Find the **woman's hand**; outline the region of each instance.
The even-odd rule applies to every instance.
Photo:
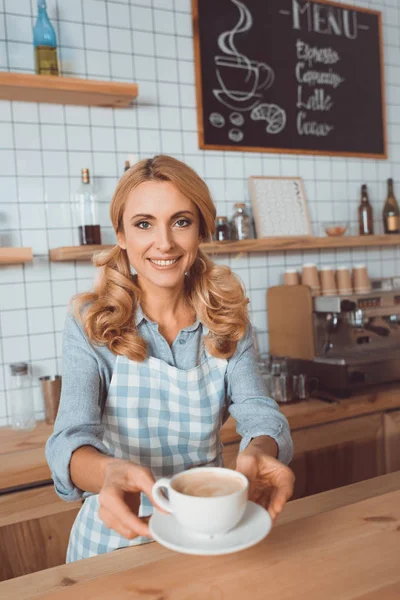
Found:
[[[282,510],[286,502],[293,495],[295,477],[291,469],[276,459],[272,454],[277,455],[277,447],[276,443],[273,439],[266,436],[254,439],[244,451],[239,454],[237,459],[236,470],[244,474],[249,479],[249,500],[253,501],[267,509],[273,521],[274,521]]]
[[[151,537],[147,523],[150,517],[138,518],[140,502],[140,492],[144,492],[154,505],[152,494],[152,487],[155,481],[151,471],[126,460],[114,459],[106,466],[104,483],[99,494],[99,516],[107,528],[111,528],[125,538],[132,539],[138,536]]]

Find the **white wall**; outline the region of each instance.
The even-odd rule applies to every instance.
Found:
[[[355,232],[360,185],[367,182],[375,211],[377,233],[382,231],[380,215],[386,191],[385,180],[391,175],[398,183],[398,197],[400,201],[400,0],[357,1],[351,4],[382,10],[384,18],[385,62],[389,156],[387,161],[231,152],[200,151],[197,142],[195,94],[190,0],[48,0],[49,14],[57,33],[62,74],[110,80],[139,82],[140,94],[137,104],[131,109],[119,110],[0,101],[0,233],[3,245],[32,246],[36,257],[31,265],[0,267],[0,426],[8,423],[6,384],[9,362],[29,360],[35,377],[61,371],[61,338],[67,303],[74,293],[88,289],[93,281],[93,266],[85,263],[48,263],[48,248],[77,243],[72,223],[70,195],[78,187],[80,168],[89,167],[101,198],[101,225],[104,243],[114,242],[114,236],[108,219],[108,203],[129,152],[141,158],[162,152],[184,160],[204,177],[211,189],[219,214],[232,215],[234,202],[248,200],[247,177],[253,175],[300,176],[304,178],[314,233],[321,234],[320,223],[333,217],[349,219]],[[366,260],[372,276],[400,274],[400,249],[371,249],[310,252],[292,252],[249,255],[245,258],[223,257],[244,281],[250,298],[253,324],[258,328],[261,350],[268,350],[265,296],[267,287],[278,283],[285,266],[312,260],[320,264],[350,264]],[[36,12],[36,0],[0,0],[0,70],[34,72],[32,29]],[[36,393],[38,417],[42,417],[42,403],[38,387]]]

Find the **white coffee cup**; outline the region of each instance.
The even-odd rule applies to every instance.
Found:
[[[166,511],[173,514],[182,527],[199,535],[212,536],[224,534],[236,526],[242,518],[246,508],[248,497],[248,480],[243,474],[229,469],[214,467],[198,467],[180,473],[170,478],[161,478],[153,485],[152,492],[155,502]],[[191,483],[196,488],[200,480],[199,475],[210,487],[215,481],[228,488],[226,495],[208,496],[191,495],[176,490],[180,485],[182,489],[190,488]],[[168,493],[168,500],[160,490],[164,488]]]

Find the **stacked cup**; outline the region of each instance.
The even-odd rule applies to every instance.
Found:
[[[367,268],[365,264],[361,264],[353,266],[353,285],[355,293],[363,294],[371,292],[371,284],[368,275]]]
[[[335,272],[333,267],[329,266],[324,266],[320,268],[320,273],[322,292],[322,296],[333,296],[337,295],[337,291],[335,279]]]
[[[308,263],[303,265],[302,272],[301,281],[303,285],[307,285],[311,288],[312,296],[319,296],[321,293],[321,287],[317,268],[316,264]]]
[[[351,295],[353,292],[353,288],[351,278],[350,269],[346,266],[338,266],[336,273],[336,279],[337,287],[339,295]]]
[[[301,283],[310,287],[313,296],[320,296],[322,287],[322,295],[326,296],[345,295],[358,294],[365,294],[371,292],[371,285],[365,264],[355,265],[351,274],[348,266],[339,266],[336,270],[336,279],[335,276],[335,269],[331,266],[322,266],[319,274],[316,264],[307,263],[302,266]],[[296,268],[287,268],[284,274],[284,284],[291,286],[299,285],[299,274]]]
[[[285,270],[284,275],[284,285],[295,286],[295,285],[299,285],[299,275],[296,269],[292,268],[289,268]]]

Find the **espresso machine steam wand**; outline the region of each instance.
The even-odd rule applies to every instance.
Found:
[[[326,354],[333,348],[333,344],[331,340],[331,335],[335,332],[339,325],[339,317],[337,313],[328,313],[326,316],[326,324],[327,322],[326,331],[326,340],[324,344],[324,354]]]

